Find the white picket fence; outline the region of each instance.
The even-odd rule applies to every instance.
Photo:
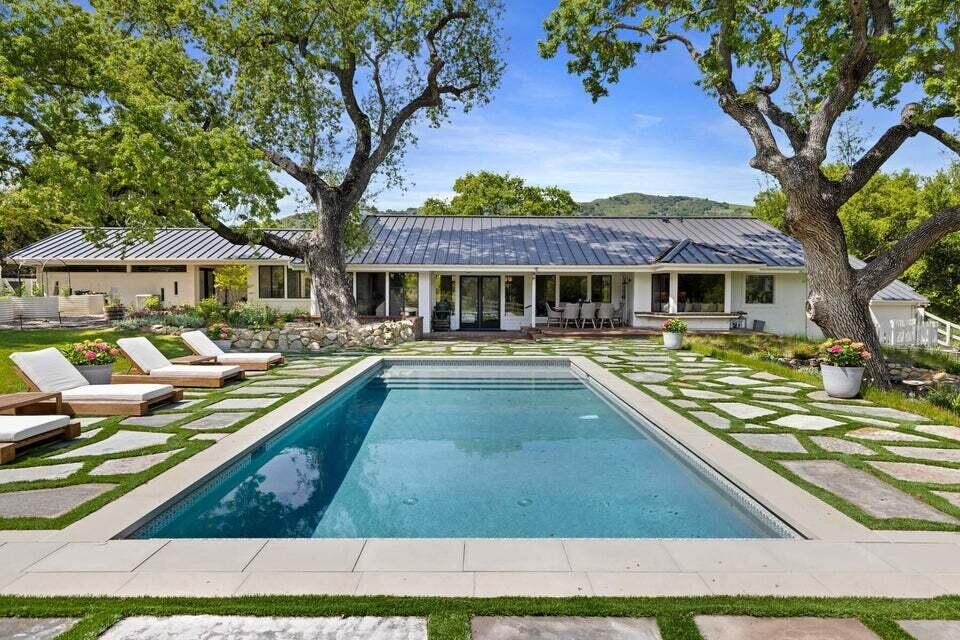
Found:
[[[953,350],[960,347],[960,326],[931,314],[920,308],[916,318],[908,320],[890,320],[886,326],[880,325],[876,326],[881,342],[886,345],[899,348],[908,348],[919,347],[931,349],[946,349]]]

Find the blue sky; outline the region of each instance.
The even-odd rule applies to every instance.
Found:
[[[714,101],[694,85],[696,71],[685,52],[676,47],[655,56],[647,55],[611,89],[611,95],[594,104],[582,88],[579,78],[567,74],[564,54],[553,60],[541,60],[535,46],[542,33],[542,20],[556,3],[549,0],[509,1],[503,29],[508,37],[505,77],[491,104],[466,114],[455,114],[451,122],[439,129],[419,128],[419,144],[408,152],[404,172],[408,177],[407,189],[373,193],[372,202],[380,208],[400,208],[419,205],[427,196],[449,197],[454,179],[466,172],[484,169],[518,175],[537,185],[556,185],[569,190],[578,201],[633,191],[664,195],[691,195],[750,205],[763,177],[746,164],[753,153],[746,133],[723,113]],[[925,140],[912,140],[888,164],[887,169],[910,168],[921,173],[931,173],[948,162],[938,145]],[[862,113],[865,131],[877,135],[896,120],[895,113]]]

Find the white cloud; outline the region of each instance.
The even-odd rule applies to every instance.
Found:
[[[640,128],[645,128],[654,126],[663,121],[663,117],[641,113],[633,113],[635,127]]]

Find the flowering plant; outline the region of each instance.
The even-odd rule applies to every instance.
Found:
[[[232,340],[234,336],[233,330],[230,326],[223,322],[217,322],[208,326],[207,330],[207,334],[211,339],[218,340]]]
[[[668,333],[678,333],[682,334],[687,332],[688,327],[687,323],[681,320],[674,318],[663,323],[662,327],[662,331]]]
[[[820,345],[818,354],[821,363],[839,367],[863,367],[872,356],[863,343],[855,342],[848,338],[839,338],[826,341]]]
[[[76,366],[105,365],[115,363],[120,355],[119,349],[114,345],[97,338],[96,340],[79,342],[59,349],[70,363]]]

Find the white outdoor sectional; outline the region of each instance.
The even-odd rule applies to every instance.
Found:
[[[402,215],[367,216],[370,243],[347,263],[361,316],[421,315],[425,333],[437,330],[514,330],[547,324],[547,304],[588,301],[614,303],[629,326],[656,328],[668,317],[681,316],[696,330],[724,330],[736,325],[787,335],[821,336],[817,327],[805,319],[806,279],[802,247],[796,240],[752,217],[633,218],[629,217],[437,217]],[[317,311],[303,264],[259,246],[233,245],[206,228],[159,229],[153,241],[122,246],[117,229],[107,231],[108,245],[96,246],[87,240],[82,229],[67,230],[12,254],[9,260],[39,269],[49,285],[118,295],[129,306],[146,293],[160,296],[166,305],[193,304],[214,294],[213,269],[226,263],[249,265],[249,297],[283,310]],[[914,320],[928,300],[898,280],[876,295],[870,307],[881,329],[894,321]],[[285,238],[295,237],[302,230],[279,230]]]

